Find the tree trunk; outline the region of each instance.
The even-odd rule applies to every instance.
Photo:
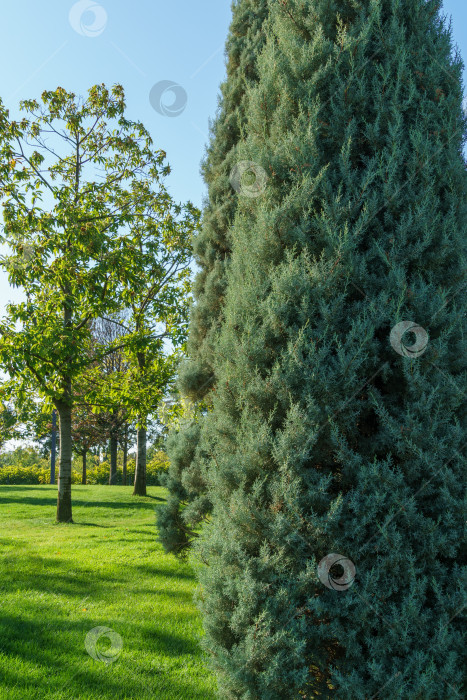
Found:
[[[146,496],[146,450],[147,436],[146,427],[139,427],[137,430],[137,452],[135,474],[133,495]],[[140,373],[144,378],[146,356],[144,352],[138,352],[137,355],[138,364]],[[139,420],[141,420],[143,416],[139,416]]]
[[[110,441],[110,468],[109,485],[115,485],[117,480],[117,463],[118,443],[116,435],[111,434]]]
[[[126,486],[127,480],[127,471],[128,449],[128,440],[126,434],[125,437],[123,447],[123,461],[122,480],[122,484]]]
[[[56,403],[59,414],[60,448],[60,458],[58,484],[57,513],[56,521],[69,523],[73,522],[72,517],[71,486],[72,454],[72,416],[71,405],[62,401],[57,401]]]
[[[55,408],[52,412],[52,419],[51,454],[51,462],[50,483],[55,485],[55,478],[56,456],[56,412]]]
[[[82,455],[82,484],[86,486],[86,481],[87,477],[86,470],[87,465],[86,461],[87,451],[85,448]]]
[[[133,495],[146,496],[146,432],[146,428],[139,427],[137,431],[137,453],[135,474]]]

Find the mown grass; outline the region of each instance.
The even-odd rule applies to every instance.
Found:
[[[0,490],[0,700],[138,700],[148,698],[162,700],[209,700],[215,698],[215,683],[197,643],[203,630],[192,597],[196,582],[191,568],[164,554],[156,539],[154,507],[164,499],[164,489],[154,487],[149,489],[150,497],[138,498],[131,496],[131,486],[73,486],[73,524],[55,524],[56,486],[2,486]],[[109,638],[102,636],[95,647],[98,654],[113,654],[116,660],[109,662],[92,658],[85,648],[85,636],[94,628],[100,626],[112,629],[122,640],[122,650],[110,649]]]

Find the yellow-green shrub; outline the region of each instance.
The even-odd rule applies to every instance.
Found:
[[[159,476],[168,469],[169,463],[167,456],[164,452],[158,451],[147,463],[146,477],[148,485],[160,485]],[[110,465],[107,460],[87,470],[87,484],[106,484],[109,482],[110,470]],[[134,460],[129,460],[127,467],[127,484],[132,484],[134,479],[135,465]],[[122,467],[120,463],[117,467],[117,475],[116,484],[122,484]]]
[[[8,465],[0,468],[0,484],[35,484],[50,483],[50,468],[46,468],[37,466],[22,466]]]
[[[0,467],[0,484],[50,484],[50,466],[25,466],[8,465]],[[79,473],[72,471],[72,484],[81,483],[81,477]],[[57,463],[56,474],[58,478],[59,466]]]

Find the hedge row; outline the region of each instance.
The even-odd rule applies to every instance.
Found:
[[[20,466],[6,465],[0,467],[0,484],[50,484],[50,468],[39,466]],[[165,453],[159,452],[147,463],[147,485],[160,485],[159,476],[167,470],[169,463]],[[97,466],[90,467],[87,473],[87,484],[105,484],[109,482],[110,466],[109,462],[103,462]],[[134,463],[132,462],[128,465],[127,476],[127,484],[133,483],[134,477]],[[72,484],[80,484],[82,479],[82,473],[73,468],[72,473]],[[122,467],[118,465],[116,484],[122,484]],[[57,477],[59,468],[57,464]]]

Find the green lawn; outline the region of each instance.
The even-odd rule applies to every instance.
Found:
[[[213,675],[208,670],[197,642],[203,630],[192,597],[196,582],[191,568],[164,554],[156,539],[154,507],[164,499],[164,489],[149,487],[150,497],[136,498],[131,495],[131,487],[113,486],[73,486],[73,524],[55,524],[56,486],[1,486],[0,491],[0,700],[99,700],[108,699],[207,700],[215,698]],[[105,635],[97,642],[95,655],[108,653],[115,658],[112,662],[92,658],[85,648],[86,635],[95,627],[108,627],[118,635],[113,648]]]

